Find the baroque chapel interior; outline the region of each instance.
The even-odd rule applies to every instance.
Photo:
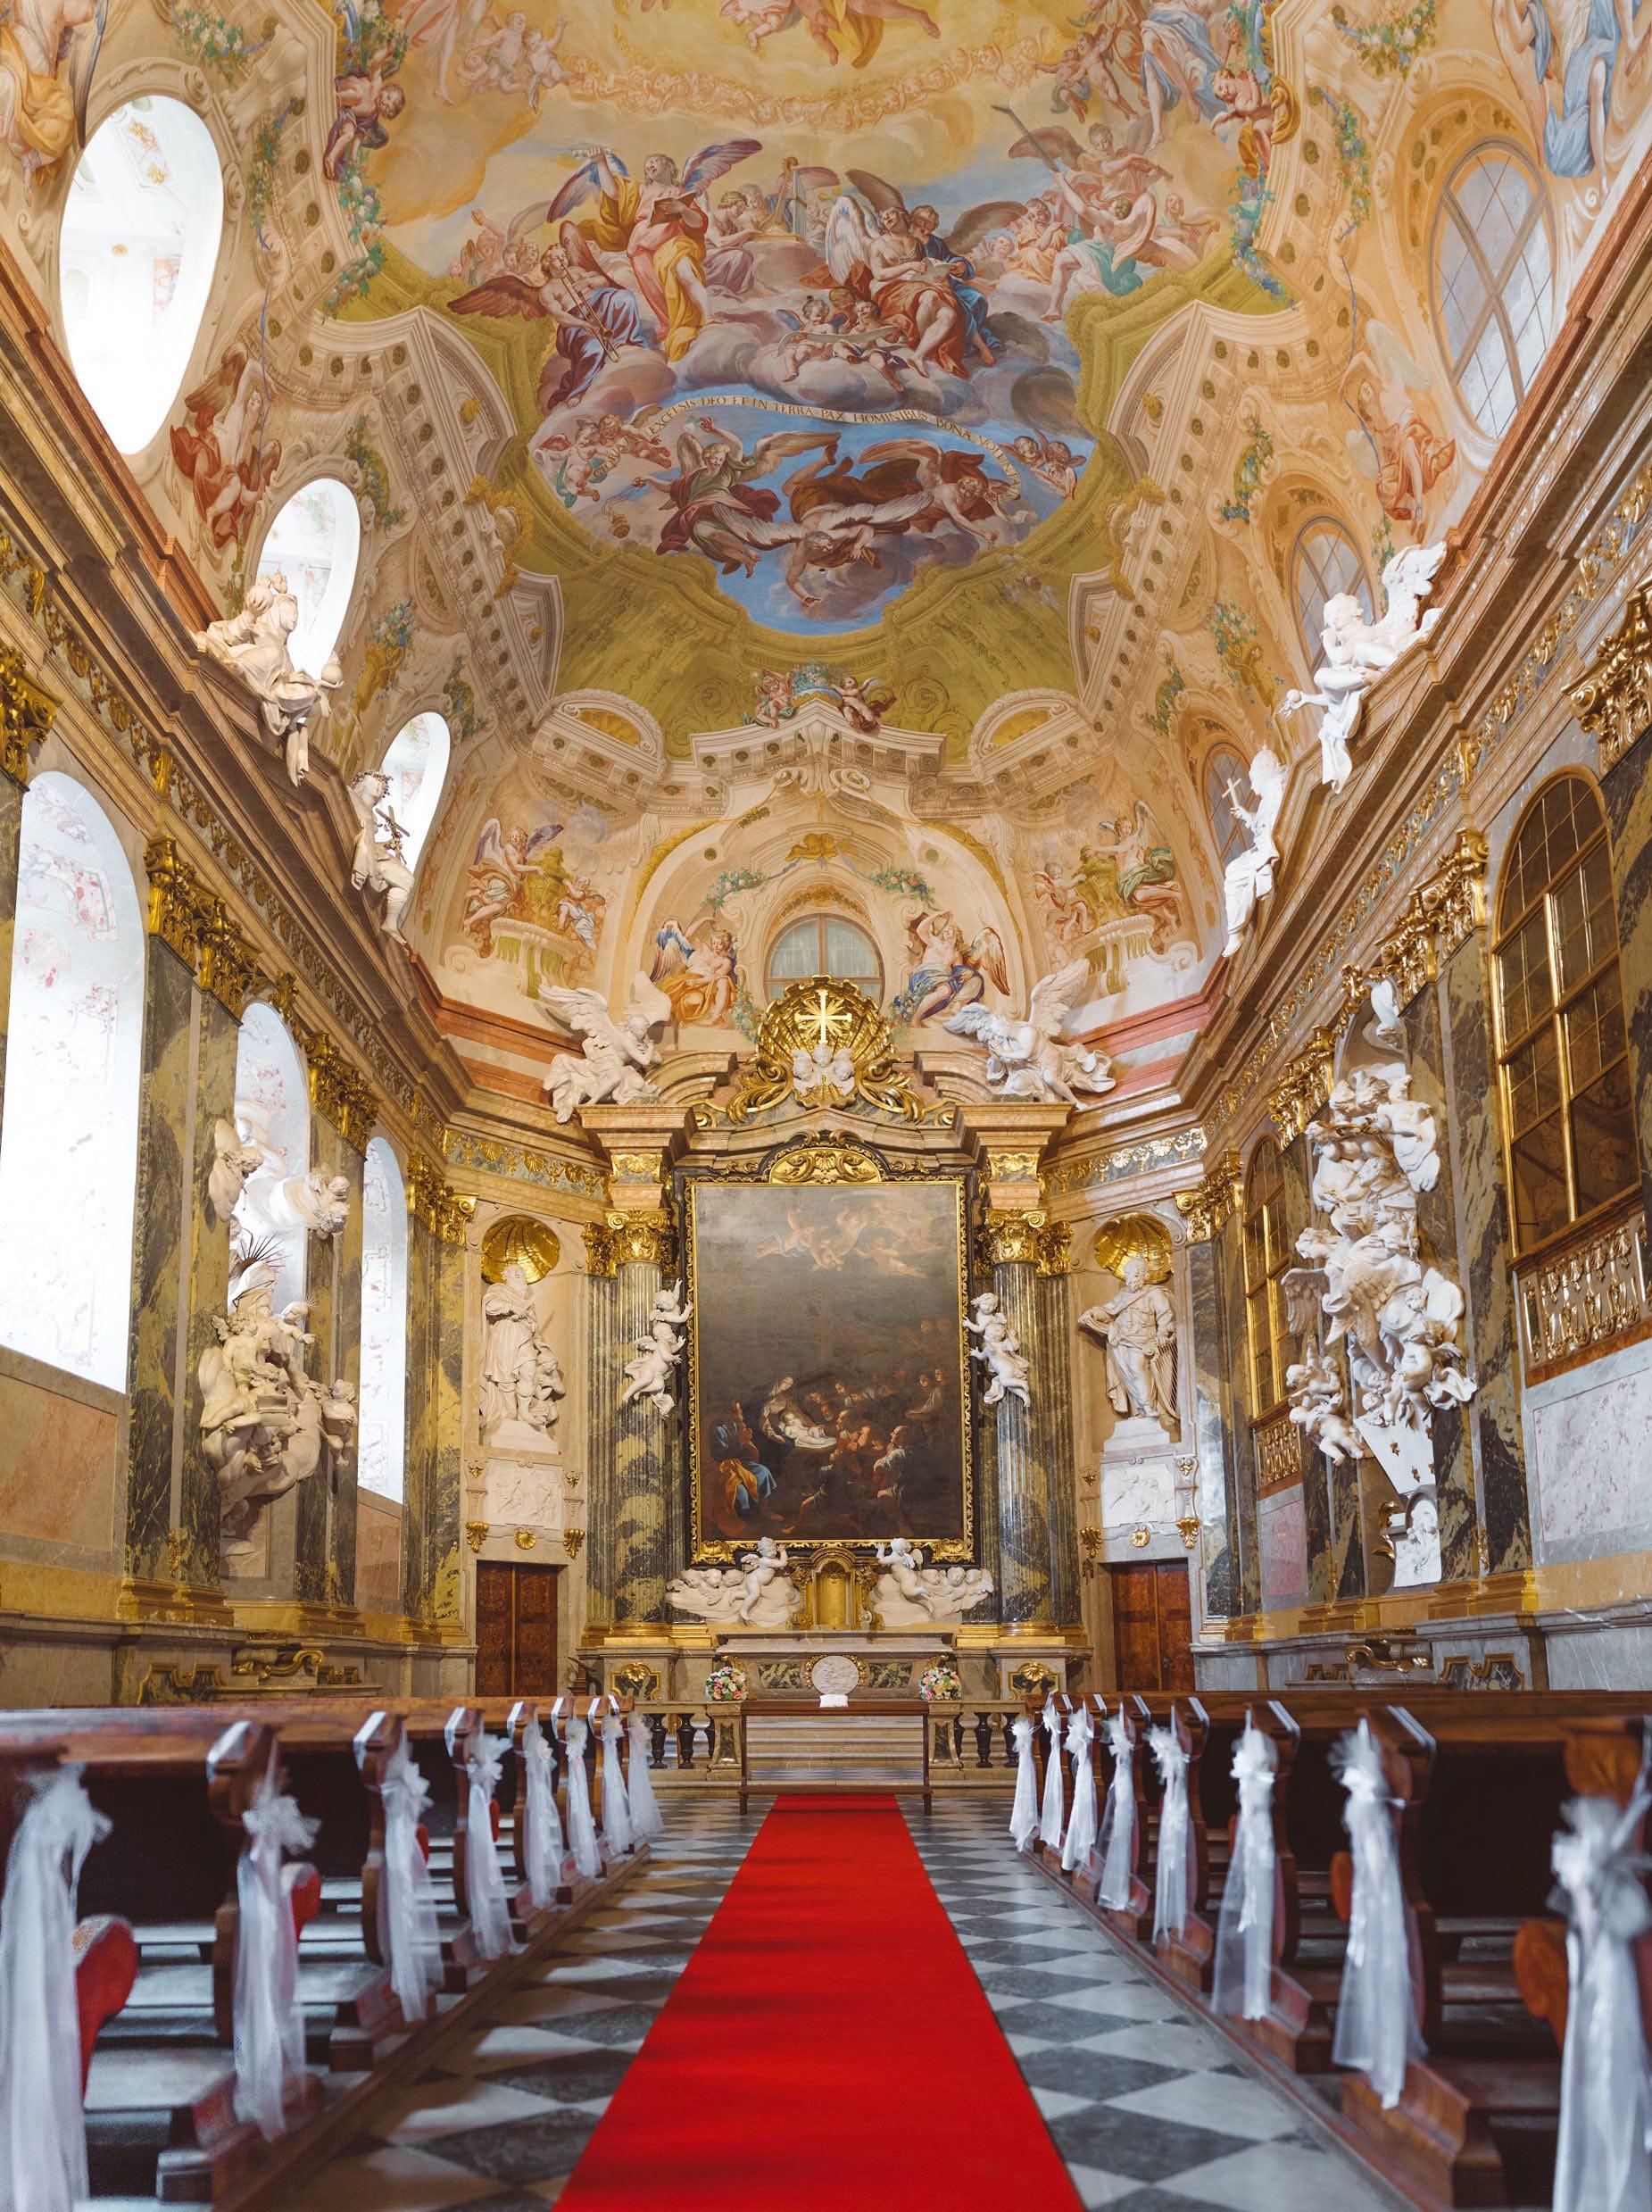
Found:
[[[0,0],[0,2212],[187,2202],[230,2212],[877,2212],[1652,2210],[1652,0]]]

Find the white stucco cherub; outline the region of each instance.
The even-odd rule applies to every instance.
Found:
[[[1322,709],[1317,732],[1322,755],[1322,781],[1340,793],[1351,771],[1350,747],[1366,693],[1377,678],[1428,636],[1440,619],[1440,610],[1421,611],[1448,549],[1442,545],[1407,548],[1386,562],[1382,575],[1386,607],[1378,620],[1366,621],[1358,598],[1337,593],[1325,602],[1321,638],[1325,658],[1315,673],[1315,692],[1289,691],[1277,710],[1283,715],[1310,705]]]
[[[351,885],[371,901],[382,897],[385,906],[379,921],[384,933],[398,943],[406,943],[400,923],[414,888],[414,873],[403,856],[403,842],[407,832],[386,802],[391,778],[381,770],[368,770],[355,777],[348,787],[358,826],[351,868]]]
[[[966,1327],[981,1341],[970,1346],[972,1356],[987,1368],[991,1379],[981,1398],[984,1407],[995,1407],[1007,1396],[1017,1396],[1024,1405],[1030,1404],[1029,1369],[1017,1336],[1002,1313],[995,1293],[983,1292],[974,1299],[971,1317],[966,1318]]]
[[[1259,897],[1274,890],[1274,869],[1280,856],[1274,832],[1283,807],[1288,772],[1272,748],[1263,745],[1252,758],[1248,773],[1256,804],[1247,808],[1231,784],[1227,792],[1235,812],[1249,832],[1249,843],[1227,861],[1224,872],[1224,897],[1228,933],[1224,952],[1231,959],[1238,951]]]
[[[543,1081],[559,1121],[568,1121],[580,1106],[605,1102],[626,1103],[656,1095],[648,1072],[660,1064],[660,1053],[652,1034],[672,1013],[671,1001],[640,969],[633,980],[631,1000],[618,1019],[611,1018],[602,995],[592,990],[541,985],[540,999],[549,1011],[583,1040],[580,1052],[555,1054]]]
[[[1089,1048],[1063,1041],[1061,1032],[1068,1012],[1082,998],[1090,972],[1087,960],[1081,956],[1042,978],[1031,993],[1027,1018],[1018,1019],[977,1004],[964,1007],[948,1018],[942,1025],[951,1034],[969,1036],[985,1048],[985,1081],[997,1094],[1009,1098],[1081,1104],[1080,1092],[1097,1096],[1115,1087],[1107,1057]]]
[[[624,1364],[627,1385],[618,1401],[622,1410],[641,1399],[650,1404],[662,1416],[669,1416],[677,1403],[669,1387],[686,1342],[683,1328],[693,1309],[681,1299],[683,1286],[680,1280],[670,1289],[655,1293],[649,1319],[649,1335],[636,1339],[637,1355]]]

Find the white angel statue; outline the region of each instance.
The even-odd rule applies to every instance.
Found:
[[[336,657],[329,657],[318,677],[295,668],[287,644],[298,622],[298,602],[279,572],[255,578],[237,614],[216,621],[193,637],[196,648],[240,678],[259,701],[262,719],[270,736],[284,745],[289,778],[296,785],[308,774],[308,725],[311,719],[324,719],[328,711],[328,694],[342,683],[342,672]]]
[[[212,1130],[213,1156],[208,1173],[208,1197],[218,1220],[225,1222],[231,1220],[246,1184],[266,1161],[263,1146],[243,1138],[233,1121],[220,1116],[214,1119]]]
[[[875,1554],[876,1560],[892,1582],[900,1596],[933,1617],[935,1611],[934,1601],[923,1576],[924,1554],[921,1548],[909,1539],[897,1536],[880,1543]]]
[[[357,819],[358,833],[353,855],[351,878],[353,887],[385,900],[381,927],[396,943],[406,943],[400,924],[411,894],[415,876],[403,857],[403,843],[407,832],[386,802],[391,780],[382,770],[368,770],[353,778],[348,790]]]
[[[686,1341],[683,1329],[693,1310],[682,1298],[683,1285],[680,1279],[671,1289],[655,1293],[650,1314],[647,1336],[636,1338],[637,1355],[625,1364],[627,1385],[619,1401],[621,1410],[642,1398],[664,1417],[668,1417],[675,1408],[675,1399],[669,1388]]]
[[[1341,1378],[1316,1341],[1309,1335],[1304,1342],[1302,1360],[1287,1367],[1285,1380],[1291,1401],[1290,1418],[1332,1462],[1351,1462],[1358,1460],[1364,1446],[1347,1417],[1346,1398]]]
[[[972,1317],[966,1318],[966,1328],[981,1341],[970,1347],[972,1356],[988,1368],[992,1379],[981,1396],[984,1408],[996,1406],[1008,1395],[1017,1396],[1025,1406],[1030,1403],[1028,1366],[1017,1335],[1001,1311],[996,1293],[983,1292],[973,1301]]]
[[[1237,952],[1259,897],[1273,892],[1274,869],[1280,857],[1274,833],[1283,805],[1288,772],[1277,755],[1266,744],[1252,757],[1247,775],[1257,803],[1247,808],[1232,784],[1227,786],[1231,804],[1249,832],[1250,842],[1227,862],[1224,872],[1224,894],[1228,934],[1224,952],[1229,959]]]
[[[742,1554],[741,1566],[743,1570],[743,1594],[735,1613],[737,1621],[749,1625],[771,1584],[784,1574],[790,1562],[784,1547],[768,1535],[760,1538],[754,1551]]]
[[[794,1054],[793,1067],[793,1092],[799,1103],[843,1104],[852,1098],[856,1086],[855,1063],[846,1045],[834,1048],[824,1039],[811,1048],[800,1044]]]
[[[580,1054],[557,1053],[543,1082],[560,1122],[569,1121],[579,1106],[606,1102],[625,1104],[657,1094],[647,1071],[660,1064],[660,1052],[652,1033],[671,1016],[671,1001],[640,969],[634,979],[630,1002],[618,1020],[611,1019],[602,996],[594,990],[540,985],[540,999],[550,1012],[584,1040]]]
[[[1368,689],[1377,678],[1429,635],[1440,619],[1439,610],[1421,611],[1447,552],[1444,544],[1406,549],[1389,561],[1382,572],[1386,610],[1377,621],[1366,622],[1357,597],[1337,593],[1325,602],[1321,638],[1326,659],[1315,672],[1316,692],[1289,691],[1277,710],[1283,715],[1313,704],[1323,710],[1317,733],[1322,753],[1322,781],[1340,793],[1351,771],[1350,745]]]
[[[1080,1104],[1080,1090],[1097,1096],[1114,1087],[1107,1057],[1084,1047],[1062,1042],[1060,1032],[1068,1012],[1080,998],[1090,971],[1085,959],[1079,957],[1045,977],[1033,988],[1027,1018],[1016,1020],[977,1003],[961,1008],[942,1023],[948,1032],[972,1037],[983,1045],[987,1054],[985,1079],[1001,1097]]]

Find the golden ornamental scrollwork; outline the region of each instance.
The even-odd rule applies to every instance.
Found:
[[[52,729],[57,702],[29,677],[21,654],[14,648],[0,647],[0,767],[16,784],[28,785],[33,751]]]
[[[585,1532],[583,1528],[570,1527],[564,1530],[562,1539],[567,1555],[571,1559],[577,1559],[585,1540]]]
[[[613,1276],[623,1265],[648,1264],[664,1272],[674,1264],[676,1247],[675,1226],[669,1213],[662,1209],[630,1212],[610,1210],[602,1223],[587,1223],[584,1232],[589,1274],[599,1276]]]
[[[1101,1225],[1093,1235],[1092,1254],[1095,1266],[1121,1281],[1125,1266],[1132,1258],[1142,1261],[1148,1281],[1158,1284],[1168,1279],[1172,1271],[1172,1244],[1169,1230],[1163,1222],[1146,1213],[1135,1213],[1117,1218]]]
[[[1040,1276],[1053,1277],[1066,1275],[1070,1266],[1072,1229],[1067,1223],[1046,1222],[1038,1235],[1035,1266]]]
[[[610,1182],[626,1183],[660,1183],[664,1176],[664,1152],[660,1150],[644,1151],[616,1151],[610,1157],[609,1173]]]
[[[152,839],[144,854],[149,890],[149,929],[194,970],[199,985],[238,1019],[262,978],[254,948],[221,901],[180,853],[175,839],[162,835]]]
[[[766,1175],[769,1184],[820,1185],[878,1184],[884,1180],[883,1169],[875,1156],[864,1148],[841,1138],[829,1137],[781,1152],[771,1160]]]
[[[994,1183],[1019,1182],[1040,1183],[1039,1152],[1033,1151],[1003,1151],[989,1148],[986,1153],[988,1180]]]
[[[1569,696],[1582,728],[1598,742],[1602,773],[1615,765],[1641,733],[1652,726],[1652,583],[1630,596],[1621,625],[1602,643],[1587,679],[1569,690]]]
[[[1280,1135],[1287,1143],[1303,1134],[1311,1119],[1327,1104],[1334,1076],[1337,1032],[1322,1026],[1311,1032],[1307,1046],[1290,1065],[1270,1095],[1270,1113]]]
[[[989,1211],[983,1218],[978,1239],[979,1258],[984,1268],[1018,1264],[1039,1267],[1045,1253],[1051,1249],[1045,1237],[1052,1227],[1043,1211]],[[1059,1232],[1064,1238],[1071,1233],[1064,1229]]]
[[[1215,1236],[1229,1216],[1238,1210],[1242,1197],[1242,1168],[1237,1155],[1230,1151],[1219,1155],[1197,1187],[1175,1193],[1176,1206],[1187,1222],[1190,1242],[1203,1243]]]
[[[475,1196],[456,1193],[446,1182],[440,1168],[424,1153],[413,1152],[408,1160],[405,1178],[407,1203],[410,1214],[445,1243],[462,1243],[477,1202]]]
[[[312,1104],[357,1152],[365,1153],[381,1110],[378,1095],[324,1031],[309,1030],[304,1038],[310,1091]]]
[[[847,980],[819,976],[793,982],[765,1013],[751,1060],[743,1066],[727,1104],[706,1103],[694,1107],[695,1127],[703,1130],[723,1124],[741,1125],[793,1099],[807,1106],[841,1109],[859,1105],[911,1122],[955,1122],[958,1110],[950,1102],[926,1107],[914,1092],[909,1075],[895,1055],[890,1025],[875,1002]]]

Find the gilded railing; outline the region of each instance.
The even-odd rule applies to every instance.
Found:
[[[1282,1489],[1299,1480],[1301,1473],[1299,1432],[1292,1423],[1286,1409],[1256,1424],[1252,1428],[1258,1493],[1264,1496]]]
[[[1522,1332],[1528,1379],[1598,1352],[1652,1326],[1652,1305],[1649,1301],[1646,1216],[1637,1201],[1606,1220],[1586,1225],[1574,1237],[1522,1266],[1517,1272]]]

